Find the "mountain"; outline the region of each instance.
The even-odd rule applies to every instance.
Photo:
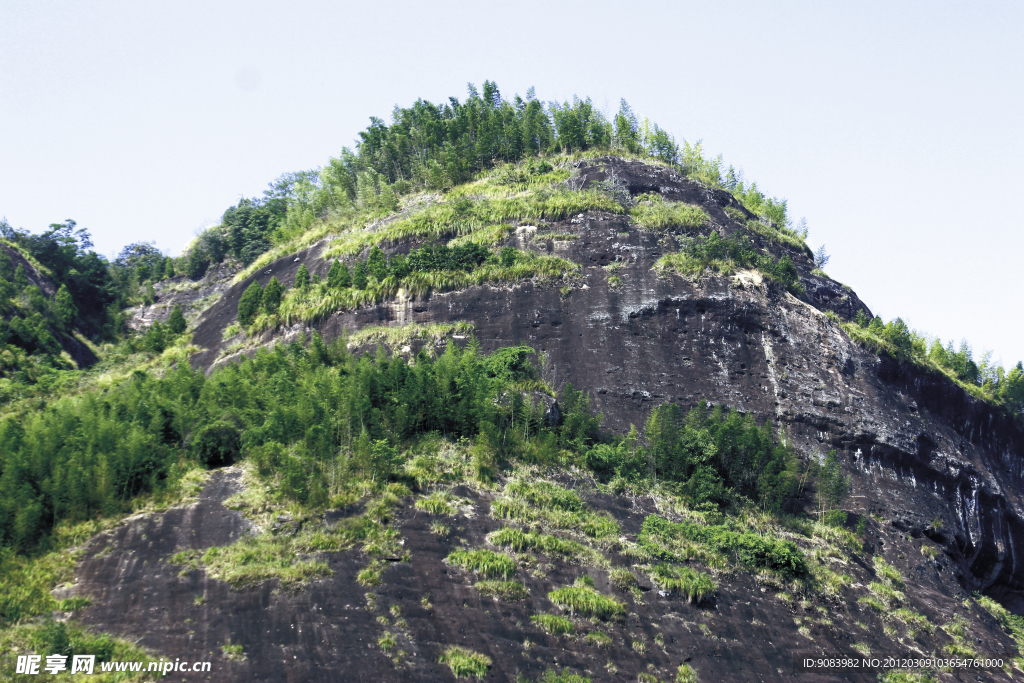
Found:
[[[213,680],[539,680],[741,681],[789,679],[804,656],[998,658],[998,667],[826,670],[799,674],[802,680],[1010,680],[1024,672],[1021,469],[1024,446],[1020,369],[997,372],[922,338],[897,320],[882,324],[850,288],[830,279],[775,200],[623,108],[609,124],[579,102],[548,108],[546,147],[522,146],[511,161],[466,168],[428,144],[422,165],[403,168],[411,154],[395,152],[432,110],[424,102],[363,134],[360,148],[314,176],[292,175],[260,201],[242,202],[154,279],[152,295],[129,311],[128,326],[140,330],[81,380],[79,398],[12,405],[0,428],[4,585],[5,657],[46,648],[107,658],[211,661]],[[507,110],[521,131],[538,122],[533,98],[510,104],[488,83],[476,113]],[[567,111],[589,132],[573,147]],[[175,310],[189,320],[187,333],[169,332]],[[175,671],[190,681],[212,674]]]

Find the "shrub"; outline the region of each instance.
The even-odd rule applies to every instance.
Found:
[[[660,517],[652,515],[646,517],[639,540],[663,559],[677,559],[664,549],[661,540],[678,536],[707,545],[714,550],[734,557],[741,564],[749,568],[767,568],[794,577],[806,575],[807,565],[802,552],[793,542],[767,537],[763,537],[753,533],[733,531],[726,527],[713,525],[703,526],[685,522],[673,523]]]
[[[538,683],[591,683],[591,678],[579,675],[564,671],[560,674],[551,669],[547,669]]]
[[[511,578],[515,574],[516,565],[513,559],[505,554],[483,549],[475,550],[456,550],[449,554],[445,561],[449,564],[455,565],[478,574],[486,578],[491,577]]]
[[[716,584],[708,575],[688,567],[675,567],[662,563],[655,566],[652,570],[652,579],[661,589],[674,593],[678,593],[694,604],[699,604],[712,595],[716,589]]]
[[[575,629],[572,623],[569,619],[559,615],[547,614],[539,614],[531,617],[531,622],[536,625],[547,633],[556,636],[572,633]]]
[[[676,683],[699,683],[699,679],[695,670],[686,663],[681,663],[677,670]]]
[[[452,646],[445,649],[439,660],[443,664],[447,664],[456,678],[469,677],[475,677],[481,680],[486,674],[488,669],[492,664],[492,660],[487,656],[459,646]]]

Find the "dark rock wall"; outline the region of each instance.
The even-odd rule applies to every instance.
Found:
[[[471,321],[484,351],[523,342],[542,352],[544,378],[557,387],[570,383],[589,392],[608,429],[622,433],[633,423],[641,429],[652,407],[669,400],[690,407],[703,399],[771,420],[802,452],[818,458],[834,447],[844,455],[856,477],[851,509],[879,513],[907,532],[920,535],[938,518],[954,570],[965,587],[1008,596],[1024,589],[1024,509],[1020,497],[1024,458],[1024,431],[1018,422],[972,397],[947,379],[884,359],[856,345],[820,311],[830,310],[849,320],[858,311],[871,314],[853,292],[826,278],[811,275],[810,253],[789,249],[806,290],[801,300],[762,281],[756,273],[704,277],[696,282],[676,276],[659,276],[652,268],[659,255],[676,250],[675,237],[636,230],[624,216],[592,212],[534,230],[522,225],[508,244],[561,256],[582,265],[580,277],[563,293],[563,282],[485,286],[413,300],[404,299],[335,314],[307,328],[299,326],[265,335],[266,344],[315,330],[327,340],[369,325]],[[736,201],[727,193],[706,190],[659,167],[608,159],[579,169],[586,183],[606,182],[626,196],[656,190],[668,198],[701,204],[713,218],[712,228],[729,235],[739,227],[723,211]],[[193,339],[206,350],[192,360],[205,369],[237,357],[223,357],[222,330],[235,319],[239,296],[254,278],[264,285],[274,276],[290,285],[300,264],[325,277],[329,266],[320,256],[326,241],[276,262],[231,288],[201,317]],[[577,234],[576,241],[536,240],[543,232]],[[610,286],[607,265],[618,262],[622,285]]]

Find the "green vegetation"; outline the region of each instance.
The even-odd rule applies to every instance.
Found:
[[[804,576],[808,569],[803,553],[793,542],[746,532],[737,532],[724,525],[699,525],[686,522],[673,523],[657,516],[651,515],[646,518],[639,538],[642,545],[647,546],[656,556],[675,561],[685,561],[689,557],[677,555],[673,551],[680,539],[701,544],[713,551],[727,556],[748,569],[769,569],[790,577]]]
[[[695,604],[700,604],[713,595],[717,587],[714,581],[706,574],[688,567],[671,566],[661,562],[653,567],[651,577],[654,582],[660,589],[681,595],[689,601]]]
[[[677,669],[676,683],[699,683],[699,679],[695,670],[686,663],[681,663]]]
[[[783,512],[791,508],[798,495],[798,483],[795,471],[796,457],[791,447],[776,442],[769,422],[759,428],[750,415],[745,416],[716,407],[710,411],[703,401],[685,415],[677,404],[664,404],[653,410],[647,423],[645,434],[648,447],[641,457],[613,464],[590,459],[591,467],[600,472],[635,477],[639,474],[638,462],[652,463],[659,478],[673,483],[677,491],[697,509],[716,509],[739,495],[759,502],[763,509]]]
[[[879,316],[869,320],[859,312],[856,321],[841,324],[850,338],[877,353],[884,353],[898,360],[915,364],[925,369],[941,373],[955,382],[973,396],[1003,407],[1020,418],[1024,411],[1024,363],[1019,362],[1008,373],[1003,367],[992,362],[989,351],[976,363],[970,345],[964,340],[957,351],[951,340],[945,347],[938,338],[929,340],[927,336],[909,328],[900,317],[885,323]]]
[[[445,561],[449,564],[455,565],[484,577],[499,577],[507,579],[512,577],[517,569],[515,562],[510,556],[485,549],[476,550],[456,550],[449,554]]]
[[[523,584],[518,581],[501,581],[492,580],[488,581],[479,581],[474,584],[474,588],[482,595],[510,602],[524,600],[529,597],[529,591]]]
[[[567,618],[559,615],[547,614],[539,614],[530,617],[531,622],[549,634],[556,636],[564,635],[573,633],[575,630],[573,623]]]
[[[547,669],[539,681],[539,683],[589,683],[592,681],[589,677],[571,673],[563,670],[560,674],[553,669]]]
[[[681,275],[696,276],[707,270],[724,274],[731,274],[743,268],[757,269],[769,280],[777,283],[797,296],[803,293],[796,268],[787,254],[775,260],[770,254],[758,252],[746,236],[722,238],[715,231],[708,236],[694,238],[682,246],[680,251],[662,256],[654,266],[660,273],[673,272]]]
[[[877,575],[887,583],[894,586],[902,586],[903,582],[902,576],[898,569],[885,561],[881,556],[875,555],[872,559],[873,567]]]
[[[445,649],[439,660],[443,664],[447,664],[456,678],[471,677],[484,678],[493,661],[487,656],[459,646],[451,646]]]
[[[1011,613],[999,603],[989,597],[976,592],[973,597],[978,604],[992,615],[1000,625],[1013,639],[1016,643],[1020,657],[1024,657],[1024,617]]]
[[[679,230],[690,232],[705,225],[710,219],[707,213],[699,206],[678,202],[666,201],[659,194],[651,193],[638,196],[634,199],[636,203],[630,208],[630,216],[639,227],[650,230],[663,232]]]
[[[554,558],[558,558],[570,562],[582,564],[600,564],[603,558],[599,553],[584,545],[575,541],[537,532],[524,532],[518,529],[506,527],[490,535],[488,540],[496,546],[505,547],[517,552],[528,550],[542,553]]]
[[[555,605],[570,612],[573,616],[592,617],[607,619],[621,614],[624,610],[623,604],[599,593],[591,587],[578,580],[574,586],[559,588],[549,593],[548,597]]]
[[[456,497],[449,491],[435,491],[429,495],[417,500],[415,504],[415,508],[437,515],[453,516],[457,514],[460,506],[466,503]]]
[[[606,513],[596,513],[590,510],[575,491],[568,490],[546,481],[529,481],[518,479],[510,482],[505,486],[502,496],[493,502],[490,513],[497,518],[509,519],[528,524],[537,522],[559,529],[574,531],[594,540],[610,542],[619,536],[621,527]],[[532,539],[524,534],[522,542],[546,543],[553,551],[559,547],[556,541],[542,541],[536,535]],[[567,546],[560,546],[565,550],[572,550]],[[515,532],[507,532],[512,538]]]
[[[612,644],[613,640],[607,633],[599,630],[594,630],[584,636],[583,641],[587,644],[602,648],[608,647]]]

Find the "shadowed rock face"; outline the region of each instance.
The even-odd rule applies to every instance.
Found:
[[[849,509],[887,519],[868,539],[879,554],[922,534],[943,545],[946,553],[933,561],[915,553],[887,555],[901,570],[934,622],[953,612],[966,591],[983,590],[1011,604],[1024,592],[1024,506],[1020,494],[1024,463],[1024,430],[1009,417],[970,396],[945,379],[877,356],[854,344],[822,311],[830,310],[847,319],[866,309],[855,294],[827,278],[812,276],[810,254],[789,250],[807,292],[802,301],[763,282],[753,272],[691,280],[652,271],[656,258],[676,247],[668,237],[631,228],[624,216],[591,211],[550,226],[553,233],[574,233],[579,239],[557,242],[512,236],[508,244],[562,256],[582,265],[581,278],[566,292],[560,282],[477,287],[334,314],[308,327],[299,326],[263,336],[268,344],[317,331],[326,341],[369,325],[471,321],[483,351],[525,342],[544,354],[544,379],[587,390],[607,429],[621,433],[644,423],[654,405],[673,401],[686,408],[704,400],[770,420],[800,452],[819,455],[837,449],[854,477]],[[219,504],[233,489],[231,470],[216,473],[197,507],[127,524],[111,540],[116,550],[104,559],[95,548],[79,572],[84,592],[97,597],[86,619],[116,632],[143,635],[143,643],[165,653],[195,659],[227,642],[244,644],[246,662],[221,662],[217,680],[449,680],[450,673],[436,662],[441,645],[463,644],[496,660],[489,680],[513,680],[518,670],[535,679],[549,665],[572,666],[599,680],[633,680],[649,661],[661,668],[690,657],[704,680],[781,680],[790,676],[794,650],[847,651],[854,627],[846,622],[814,635],[813,645],[793,632],[792,612],[744,577],[721,585],[714,610],[703,610],[650,593],[626,628],[647,639],[647,655],[638,657],[617,641],[609,651],[574,645],[571,653],[559,639],[528,631],[536,647],[523,655],[523,629],[551,586],[566,585],[586,569],[561,567],[528,584],[531,600],[510,606],[483,599],[441,561],[452,548],[430,533],[425,515],[407,509],[397,520],[413,559],[389,568],[374,611],[366,609],[365,591],[354,579],[359,563],[355,551],[327,556],[335,575],[292,594],[268,584],[235,592],[197,570],[181,578],[160,560],[182,548],[225,544],[245,530],[244,520]],[[584,183],[606,182],[629,196],[657,190],[667,198],[701,204],[726,236],[739,227],[723,210],[736,202],[726,193],[708,191],[659,167],[607,158],[580,169]],[[322,243],[271,264],[254,276],[231,287],[199,320],[193,341],[207,350],[194,357],[194,365],[211,370],[226,347],[221,333],[236,317],[238,298],[252,280],[291,283],[300,264],[326,278]],[[412,669],[396,671],[374,643],[382,628],[376,620],[392,604],[398,604],[409,625],[398,646],[407,650]],[[650,500],[626,501],[588,492],[590,504],[609,510],[631,535],[654,506]],[[496,524],[487,517],[487,495],[466,491],[481,514],[464,521],[461,535],[477,546]],[[605,659],[639,662],[612,675],[603,668]],[[606,265],[620,261],[621,285],[611,286]],[[606,572],[591,571],[599,589],[611,593]],[[873,581],[869,567],[850,567],[857,581]],[[1011,651],[987,633],[986,652]],[[695,631],[697,621],[711,623],[714,640]],[[653,643],[661,632],[671,657]],[[434,609],[425,609],[419,599],[428,592]],[[214,520],[216,531],[203,531],[203,520]],[[193,604],[197,593],[207,597],[203,606]],[[872,674],[841,680],[876,680]]]

